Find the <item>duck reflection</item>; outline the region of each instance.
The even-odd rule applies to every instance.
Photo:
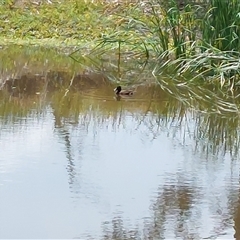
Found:
[[[117,95],[114,97],[116,101],[120,101],[121,100],[121,96],[119,95]]]

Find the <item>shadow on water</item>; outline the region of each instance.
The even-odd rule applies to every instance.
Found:
[[[222,164],[225,156],[229,155],[232,161],[229,167],[234,168],[235,162],[239,157],[239,149],[240,139],[239,128],[238,95],[230,97],[214,88],[190,87],[180,83],[175,83],[171,80],[161,79],[159,85],[153,84],[153,79],[149,70],[140,74],[133,70],[140,64],[126,62],[123,72],[114,60],[102,61],[100,65],[97,61],[88,60],[84,57],[82,64],[75,62],[66,55],[59,55],[55,52],[24,49],[14,47],[7,50],[0,50],[1,68],[0,115],[1,129],[13,125],[12,132],[18,132],[17,127],[21,128],[21,121],[25,122],[32,118],[39,119],[50,112],[52,116],[55,134],[63,144],[67,162],[68,181],[72,193],[79,193],[81,186],[78,176],[81,172],[83,145],[86,136],[91,128],[95,133],[99,129],[110,128],[117,133],[119,130],[136,133],[140,129],[145,141],[155,142],[160,135],[164,133],[178,146],[184,147],[195,156],[199,156],[206,161],[206,167],[212,167],[212,164]],[[202,225],[200,221],[201,209],[201,195],[210,194],[197,184],[193,173],[179,171],[178,175],[170,176],[164,179],[164,183],[157,189],[150,208],[151,214],[142,227],[126,225],[120,213],[116,213],[111,222],[102,222],[103,234],[102,239],[163,239],[167,236],[171,238],[190,239],[200,239],[203,235],[198,230],[197,226]],[[215,238],[225,234],[226,229],[232,224],[235,229],[235,238],[240,240],[240,198],[239,187],[234,184],[226,187],[224,191],[212,196],[211,200],[213,204],[209,211],[217,218],[212,236],[206,236],[206,239]],[[112,92],[116,82],[120,77],[126,85],[133,81],[136,92],[135,96],[117,99]],[[218,201],[227,192],[226,206],[222,206]],[[77,144],[72,142],[73,134],[77,135]],[[129,115],[134,123],[128,126]],[[81,133],[76,132],[80,129]]]

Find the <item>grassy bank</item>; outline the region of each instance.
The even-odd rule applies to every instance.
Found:
[[[30,2],[30,1],[20,4],[14,4],[10,1],[2,2],[0,6],[0,16],[1,21],[0,26],[0,44],[7,44],[11,43],[24,44],[32,44],[48,46],[77,46],[85,44],[91,45],[95,40],[101,38],[101,36],[114,30],[115,26],[115,22],[111,19],[113,18],[106,13],[111,8],[110,4],[107,4],[100,1],[94,2],[86,1],[71,0],[59,2],[55,1],[50,2],[42,1],[42,3],[36,4]]]
[[[160,0],[108,2],[104,0],[100,1],[92,1],[72,0],[59,2],[55,1],[43,1],[38,4],[27,1],[2,1],[0,12],[1,23],[0,45],[12,43],[42,45],[48,47],[81,47],[85,46],[89,49],[93,49],[99,54],[104,54],[111,50],[117,51],[119,55],[123,52],[131,52],[133,57],[156,60],[156,66],[153,72],[155,76],[161,76],[164,72],[165,76],[176,74],[186,81],[190,80],[205,81],[206,79],[217,82],[222,86],[233,88],[238,83],[240,74],[239,60],[240,38],[240,5],[237,0],[233,0],[229,2],[220,0],[188,1],[172,0],[168,1]]]

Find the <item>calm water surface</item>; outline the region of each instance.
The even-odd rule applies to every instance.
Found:
[[[0,238],[68,238],[91,239],[240,239],[239,168],[238,146],[239,142],[239,128],[238,117],[235,113],[226,115],[203,112],[183,104],[169,93],[149,84],[145,86],[135,84],[136,94],[131,98],[123,98],[117,101],[112,90],[115,85],[106,80],[106,76],[90,70],[90,67],[81,67],[66,57],[58,58],[54,65],[47,53],[40,51],[39,55],[23,50],[17,53],[19,58],[15,63],[12,57],[1,69],[0,116]],[[1,57],[7,56],[3,48]],[[68,72],[64,69],[69,66]]]

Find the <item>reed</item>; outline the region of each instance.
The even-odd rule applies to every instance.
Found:
[[[240,56],[239,52],[233,51],[222,51],[218,49],[208,45],[208,48],[204,48],[204,51],[200,52],[199,51],[194,55],[186,57],[181,57],[174,60],[168,60],[161,64],[157,64],[153,72],[154,76],[160,76],[165,75],[169,77],[177,78],[184,83],[195,83],[197,82],[202,84],[205,83],[212,83],[219,84],[220,86],[232,91],[239,84],[240,76],[240,65],[239,60]],[[163,61],[167,57],[163,54],[159,56],[159,61]]]
[[[136,52],[142,52],[147,57],[154,57],[158,56],[164,52],[172,53],[174,58],[185,56],[191,54],[193,44],[196,40],[196,35],[198,23],[198,17],[196,13],[200,7],[196,5],[187,5],[181,9],[179,8],[176,0],[169,1],[167,5],[163,4],[161,0],[150,0],[138,3],[134,7],[130,7],[126,10],[121,5],[117,6],[114,12],[116,16],[115,22],[120,22],[113,33],[109,35],[104,35],[102,39],[100,39],[98,47],[99,47],[101,54],[104,47],[107,50],[106,46],[114,47],[119,50],[119,44],[129,51]]]
[[[238,0],[227,1],[215,0],[211,0],[210,3],[209,10],[206,14],[204,19],[202,22],[202,31],[203,41],[221,50],[226,51],[238,51],[240,46],[240,38],[239,40],[240,32],[240,5]]]
[[[166,1],[158,0],[147,0],[130,7],[126,10],[119,6],[115,10],[121,23],[113,34],[100,40],[100,47],[103,54],[103,45],[107,52],[106,46],[115,46],[118,51],[118,55],[125,49],[136,54],[137,57],[156,58],[157,60],[154,75],[158,75],[167,70],[167,74],[179,75],[188,81],[210,80],[232,89],[239,82],[239,55],[238,51],[240,46],[239,38],[240,34],[240,5],[237,0],[230,1],[210,0],[206,4],[202,4],[198,1],[193,1],[180,7],[177,0]]]

